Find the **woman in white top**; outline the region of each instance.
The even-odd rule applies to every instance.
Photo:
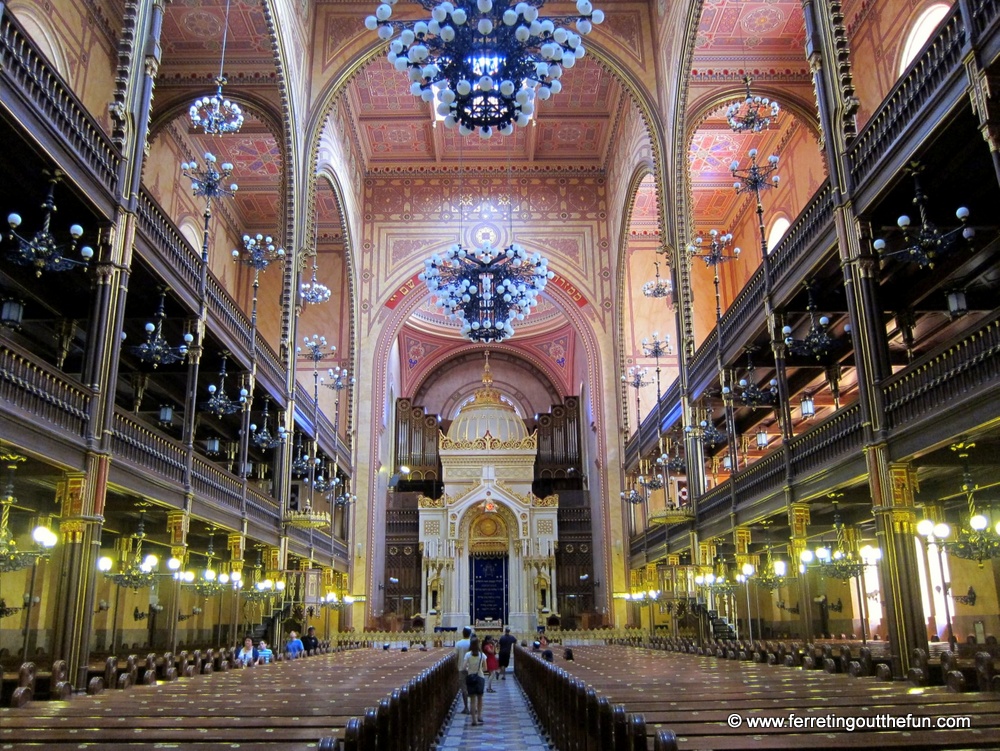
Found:
[[[466,680],[469,694],[471,723],[474,726],[483,724],[482,715],[482,708],[485,679],[486,657],[480,648],[479,638],[473,638],[470,643],[469,651],[465,656],[464,669],[467,674]]]
[[[247,637],[244,642],[244,646],[236,655],[236,661],[246,667],[256,664],[258,657],[257,651],[254,647],[252,637]]]

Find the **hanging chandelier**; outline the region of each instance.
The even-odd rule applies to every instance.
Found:
[[[754,578],[758,586],[762,587],[770,591],[778,590],[786,584],[787,565],[785,561],[781,560],[774,560],[772,556],[772,546],[768,542],[766,554],[767,558],[765,566],[758,569]]]
[[[244,253],[235,248],[231,253],[234,260],[242,263],[254,269],[257,274],[264,271],[273,263],[283,261],[285,256],[285,250],[275,245],[272,237],[263,235],[258,233],[256,236],[244,235],[242,239],[244,247]]]
[[[156,574],[155,569],[159,562],[157,556],[150,554],[143,557],[142,552],[142,543],[146,536],[144,530],[144,520],[145,510],[140,507],[139,518],[136,532],[131,538],[134,542],[134,546],[127,560],[121,562],[125,565],[119,572],[113,572],[114,562],[110,557],[104,556],[98,560],[98,569],[103,572],[106,577],[120,587],[136,591],[152,587],[156,580]]]
[[[305,303],[314,305],[327,302],[331,296],[331,290],[325,285],[318,281],[317,276],[318,267],[315,254],[312,261],[311,279],[300,283],[299,288],[301,298]]]
[[[463,136],[476,131],[484,138],[490,138],[495,130],[510,136],[515,125],[525,127],[534,111],[534,98],[545,100],[562,90],[561,78],[564,69],[572,67],[586,53],[581,37],[591,33],[593,25],[603,23],[604,12],[593,8],[590,0],[577,0],[576,33],[560,25],[574,18],[539,19],[539,10],[545,0],[515,3],[511,0],[460,0],[438,3],[433,0],[416,0],[432,15],[426,20],[393,24],[390,20],[396,0],[390,0],[377,6],[375,14],[365,19],[365,26],[390,43],[387,58],[399,72],[408,71],[411,93],[430,103],[437,99],[436,111],[448,129],[457,127]]]
[[[227,82],[224,72],[224,67],[228,33],[230,0],[227,0],[225,10],[219,72],[215,80],[218,89],[215,94],[197,99],[191,106],[189,112],[193,127],[203,129],[206,134],[213,135],[235,133],[239,131],[244,121],[244,117],[238,104],[224,97],[222,88]]]
[[[213,568],[214,550],[214,534],[209,539],[206,555],[207,560],[205,569],[201,572],[201,576],[190,582],[185,582],[201,596],[206,597],[213,597],[221,594],[230,587],[230,576],[225,573],[218,574]]]
[[[668,439],[672,445],[672,455],[667,458],[662,464],[668,471],[683,475],[686,471],[686,461],[680,454],[681,441],[678,434],[672,440]]]
[[[727,434],[717,429],[714,424],[713,417],[713,407],[707,394],[705,397],[705,418],[700,421],[697,430],[692,426],[685,426],[685,433],[694,433],[699,436],[704,447],[708,449],[713,449],[727,440]]]
[[[250,440],[252,444],[262,451],[266,451],[276,448],[284,443],[286,434],[285,428],[279,425],[276,431],[276,435],[271,433],[269,426],[269,407],[270,399],[265,399],[264,409],[262,419],[262,426],[258,429],[258,425],[251,423],[250,427],[251,435]]]
[[[18,464],[26,461],[26,457],[5,451],[0,457],[8,471],[7,483],[0,500],[0,572],[8,573],[24,569],[36,562],[40,558],[46,556],[48,550],[56,544],[58,536],[46,526],[40,525],[33,530],[32,538],[38,547],[38,551],[22,551],[18,550],[14,536],[9,526],[10,509],[17,501],[14,495],[14,477]]]
[[[821,360],[837,349],[840,345],[839,341],[830,335],[829,330],[830,321],[828,317],[822,316],[817,317],[817,306],[814,299],[815,282],[811,281],[806,283],[808,301],[807,308],[810,318],[810,327],[804,339],[795,339],[792,335],[792,328],[786,325],[781,329],[785,344],[788,348],[789,352],[797,356]]]
[[[966,224],[970,214],[969,209],[963,206],[956,209],[955,216],[960,222],[959,226],[948,230],[943,230],[936,226],[928,217],[927,197],[922,188],[919,177],[924,168],[918,163],[912,163],[907,170],[913,179],[915,192],[912,202],[917,208],[920,216],[920,225],[914,229],[910,216],[904,214],[898,218],[897,223],[903,238],[903,246],[890,251],[885,239],[879,238],[872,243],[881,258],[900,256],[903,260],[915,263],[922,269],[932,269],[936,260],[962,246],[972,249],[972,241],[975,236],[975,229]]]
[[[968,518],[963,520],[957,540],[943,543],[945,548],[950,554],[963,559],[976,561],[981,569],[987,560],[1000,557],[1000,520],[991,528],[992,508],[989,517],[977,510],[974,494],[976,488],[968,464],[968,451],[975,447],[975,443],[960,443],[952,446],[952,450],[957,452],[963,463],[962,490],[966,497],[968,505]]]
[[[159,304],[151,322],[145,324],[147,340],[141,344],[127,347],[128,351],[135,355],[141,361],[151,365],[155,369],[160,365],[168,365],[184,360],[194,339],[190,332],[184,333],[182,345],[170,346],[162,334],[162,324],[166,317],[165,310],[166,289],[161,287]]]
[[[633,487],[626,492],[622,492],[620,495],[622,500],[632,505],[640,505],[645,502],[646,498]]]
[[[54,187],[62,179],[62,173],[56,171],[50,179],[48,192],[41,206],[45,213],[42,222],[42,227],[29,238],[16,232],[22,223],[22,217],[16,213],[10,213],[7,219],[10,230],[7,235],[7,240],[15,245],[8,252],[9,259],[15,264],[33,267],[38,278],[45,271],[62,271],[77,267],[87,268],[95,252],[90,246],[82,246],[79,252],[82,260],[67,257],[68,253],[74,252],[85,230],[78,224],[71,225],[69,229],[69,241],[61,241],[50,230],[51,215],[57,211],[54,201]]]
[[[748,362],[746,376],[738,381],[738,388],[735,394],[736,398],[745,406],[752,408],[776,405],[778,400],[778,385],[776,379],[771,379],[765,388],[760,388],[755,379],[755,367],[752,356],[752,348],[748,348],[747,353]],[[723,389],[724,394],[729,394],[730,390],[728,386]]]
[[[867,566],[872,565],[881,558],[881,550],[867,546],[859,551],[847,540],[846,527],[839,512],[838,503],[833,501],[833,525],[836,536],[836,546],[832,549],[825,543],[813,551],[806,549],[800,555],[801,562],[807,566],[814,564],[822,577],[846,581],[861,576]]]
[[[538,253],[531,254],[519,244],[513,243],[505,249],[496,248],[488,241],[469,252],[459,244],[452,245],[442,254],[435,254],[424,261],[425,269],[418,276],[436,296],[436,305],[450,317],[461,322],[461,335],[475,342],[500,342],[514,335],[513,320],[522,321],[537,304],[537,297],[555,273],[548,270],[548,261]]]
[[[303,449],[302,432],[297,432],[296,437],[296,452],[291,465],[291,473],[294,479],[301,479],[309,474],[312,463],[308,453]]]
[[[743,79],[746,91],[745,101],[733,103],[727,110],[726,116],[731,129],[738,133],[758,133],[768,128],[773,120],[778,116],[780,109],[778,102],[752,93],[751,88],[752,78],[748,72]]]
[[[644,284],[642,288],[643,295],[650,298],[659,299],[665,298],[671,295],[673,291],[672,283],[669,277],[661,278],[659,272],[660,263],[654,260],[655,271],[655,275],[654,279]]]
[[[337,507],[344,508],[357,502],[357,495],[345,491],[345,492],[335,498],[334,502]]]
[[[242,410],[246,403],[249,393],[246,388],[241,388],[237,400],[231,400],[225,392],[225,381],[227,374],[226,369],[227,355],[223,352],[218,385],[212,384],[208,385],[209,398],[201,404],[201,409],[220,418],[225,415],[234,414]]]

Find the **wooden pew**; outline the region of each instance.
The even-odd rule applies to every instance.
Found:
[[[118,749],[153,749],[156,743],[193,751],[239,745],[241,749],[315,746],[324,735],[342,743],[348,721],[388,695],[396,732],[435,735],[444,715],[424,711],[434,700],[450,704],[458,689],[452,649],[423,652],[348,651],[257,667],[250,670],[212,671],[190,681],[160,682],[66,702],[34,702],[21,709],[0,709],[0,746],[14,750],[42,745],[55,751],[68,751],[86,743]],[[432,686],[425,676],[438,664],[447,663],[450,669],[440,668],[437,674],[448,686]],[[438,723],[431,731],[426,724],[432,719]]]
[[[574,662],[562,663],[558,656],[552,670],[565,670],[612,703],[621,703],[625,711],[644,716],[648,743],[656,744],[658,731],[673,730],[683,749],[831,749],[864,748],[898,749],[916,747],[939,749],[960,748],[996,748],[1000,730],[1000,697],[990,694],[952,693],[943,687],[932,687],[913,694],[906,683],[856,681],[820,670],[806,671],[776,671],[760,663],[724,660],[641,649],[581,646],[574,649]],[[911,715],[919,722],[934,722],[939,716],[972,717],[971,729],[915,729],[911,731],[825,728],[747,728],[748,718],[786,718],[793,713],[800,718],[829,717],[834,724],[882,714],[903,719]],[[730,727],[727,718],[738,711],[742,727]]]

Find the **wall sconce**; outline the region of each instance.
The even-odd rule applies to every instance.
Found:
[[[15,330],[19,329],[23,319],[24,307],[24,303],[17,299],[10,298],[0,300],[0,324],[8,328]]]
[[[810,419],[814,417],[816,413],[815,408],[815,402],[811,394],[804,394],[800,402],[800,408],[803,419]]]
[[[800,611],[797,603],[795,606],[788,607],[784,601],[778,601],[776,604],[779,610],[782,610],[791,614],[798,615]]]
[[[765,428],[761,426],[756,433],[756,446],[760,451],[766,450],[769,444],[769,436]]]
[[[166,427],[170,426],[172,424],[174,411],[172,405],[165,404],[160,406],[159,411],[158,421],[161,426]]]
[[[135,621],[141,621],[147,619],[152,614],[160,612],[163,610],[163,606],[158,604],[151,604],[147,612],[141,612],[137,606],[134,608],[133,617]]]
[[[965,290],[960,288],[956,288],[945,291],[949,317],[954,320],[963,316],[968,313],[967,299]]]
[[[202,609],[199,607],[193,607],[191,614],[178,614],[178,622],[182,622],[202,613]]]
[[[110,608],[110,604],[105,600],[101,600],[98,604],[97,609],[93,612],[96,614],[108,611]]]

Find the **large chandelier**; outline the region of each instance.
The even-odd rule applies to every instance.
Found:
[[[0,457],[0,461],[7,465],[8,474],[6,486],[0,499],[0,572],[13,572],[26,568],[34,563],[37,559],[46,555],[48,549],[54,546],[57,541],[55,533],[43,525],[36,527],[31,537],[38,547],[37,551],[19,551],[9,524],[10,508],[17,503],[14,494],[14,474],[19,463],[26,461],[26,457],[14,453],[4,452]]]
[[[810,318],[810,328],[803,339],[795,339],[792,335],[793,331],[791,327],[786,325],[781,329],[785,344],[791,353],[798,356],[821,360],[830,354],[840,346],[840,342],[832,336],[829,331],[830,319],[825,316],[817,316],[817,307],[814,297],[814,289],[815,283],[811,281],[806,284],[808,300],[807,308]]]
[[[144,363],[151,364],[155,370],[160,364],[167,365],[182,361],[187,355],[189,347],[195,339],[190,332],[184,333],[182,345],[171,346],[164,337],[162,331],[163,322],[166,318],[165,309],[166,290],[161,287],[160,300],[152,321],[146,323],[145,328],[147,340],[140,344],[127,347],[128,350]]]
[[[134,546],[127,560],[122,560],[123,568],[117,572],[113,572],[114,562],[110,557],[105,556],[98,559],[98,569],[118,586],[136,591],[152,587],[156,580],[156,574],[155,569],[159,562],[157,556],[150,554],[144,557],[142,553],[142,543],[146,536],[144,530],[144,520],[145,510],[140,508],[139,519],[136,533],[132,537]]]
[[[775,405],[778,401],[778,385],[776,379],[771,379],[763,389],[757,384],[755,376],[755,367],[752,356],[752,349],[747,349],[748,362],[746,376],[738,381],[738,387],[735,393],[736,398],[745,406],[755,408]],[[724,393],[728,393],[730,388],[725,386]]]
[[[754,578],[758,586],[760,586],[770,591],[778,590],[786,584],[787,566],[786,562],[782,560],[774,560],[772,556],[772,545],[768,543],[766,551],[766,564],[757,571]]]
[[[213,567],[214,551],[214,536],[210,536],[209,542],[206,553],[206,568],[202,571],[201,576],[188,583],[201,597],[213,597],[221,594],[230,587],[230,576],[225,573],[218,574]]]
[[[201,406],[203,410],[220,418],[225,415],[234,414],[242,410],[246,403],[249,393],[246,388],[241,388],[237,399],[230,399],[225,391],[226,368],[227,356],[223,353],[219,376],[219,385],[209,384],[208,389],[210,396]]]
[[[524,319],[537,304],[537,297],[555,273],[548,270],[548,261],[538,253],[531,254],[519,244],[513,243],[505,249],[499,249],[488,241],[470,252],[458,244],[452,245],[442,254],[435,254],[424,261],[425,269],[419,276],[436,296],[436,303],[448,316],[461,322],[461,334],[474,342],[500,342],[514,335],[512,321]]]
[[[908,169],[914,183],[914,197],[912,202],[918,209],[920,221],[919,227],[913,228],[910,216],[903,214],[897,220],[897,224],[902,234],[903,246],[890,251],[884,238],[878,238],[873,243],[873,247],[882,258],[900,256],[903,260],[915,263],[921,268],[932,269],[937,258],[951,252],[962,245],[971,249],[976,230],[966,224],[970,214],[968,207],[961,206],[954,213],[959,222],[959,226],[946,231],[938,227],[928,217],[927,195],[923,191],[918,175],[923,171],[923,166],[913,162]]]
[[[807,549],[800,554],[800,561],[806,565],[815,564],[821,576],[845,581],[861,576],[865,568],[881,558],[881,550],[867,545],[859,551],[849,544],[846,533],[846,527],[839,512],[838,505],[834,500],[833,507],[834,511],[833,524],[836,535],[836,546],[832,549],[824,544],[812,551]]]
[[[315,254],[313,260],[310,280],[301,282],[299,286],[300,296],[303,301],[308,304],[321,304],[328,301],[332,295],[331,290],[317,279],[318,268]]]
[[[974,497],[976,487],[968,466],[968,451],[976,445],[972,443],[961,443],[953,445],[952,450],[957,452],[963,463],[962,490],[966,495],[968,506],[968,518],[964,520],[957,540],[943,543],[945,548],[950,554],[963,559],[976,561],[981,569],[987,560],[1000,557],[1000,522],[991,528],[992,519],[986,515],[977,510]]]
[[[757,133],[768,128],[773,120],[778,116],[780,109],[778,102],[752,93],[751,88],[752,78],[748,72],[743,78],[746,90],[746,97],[744,101],[733,103],[727,110],[726,116],[731,129],[738,133]]]
[[[387,58],[399,72],[408,71],[413,94],[428,102],[438,100],[437,111],[448,128],[458,127],[463,136],[476,131],[484,138],[491,137],[495,128],[504,136],[512,133],[514,125],[525,126],[534,112],[534,98],[544,100],[560,92],[563,69],[572,67],[586,53],[581,37],[590,33],[593,26],[604,21],[604,11],[594,9],[590,0],[577,0],[576,32],[555,24],[569,22],[573,17],[539,20],[539,10],[545,0],[514,3],[510,0],[459,0],[437,4],[434,0],[416,0],[431,13],[430,19],[393,25],[390,20],[396,0],[388,0],[377,7],[374,15],[366,17],[365,26],[370,30],[377,30],[380,38],[390,42]]]
[[[654,260],[655,271],[655,275],[654,279],[645,283],[642,288],[643,295],[650,298],[659,299],[669,297],[673,291],[672,283],[669,277],[661,278],[659,272],[660,263]]]
[[[286,435],[285,427],[279,425],[276,430],[276,434],[272,434],[269,427],[269,407],[270,399],[265,399],[264,409],[262,417],[262,424],[259,429],[255,423],[251,423],[250,428],[250,442],[260,450],[265,451],[276,448],[284,443]]]
[[[56,171],[50,179],[48,192],[41,206],[45,213],[42,223],[42,227],[29,238],[20,234],[16,231],[22,222],[22,217],[16,213],[11,213],[7,218],[10,229],[6,239],[15,245],[8,253],[10,260],[18,265],[34,267],[37,278],[45,271],[62,271],[79,266],[86,268],[94,254],[93,248],[86,245],[79,249],[81,260],[68,258],[67,254],[75,251],[79,240],[85,230],[78,224],[74,224],[69,227],[69,241],[60,241],[50,230],[51,217],[56,210],[54,199],[54,187],[61,179],[62,173]]]
[[[215,135],[239,132],[245,118],[238,104],[225,98],[223,94],[223,87],[227,82],[224,72],[225,53],[227,44],[230,0],[227,0],[224,20],[219,73],[215,80],[218,89],[215,94],[197,99],[190,107],[189,114],[193,126],[202,128],[206,134]]]

